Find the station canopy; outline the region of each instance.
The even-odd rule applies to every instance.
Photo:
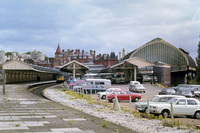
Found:
[[[60,67],[60,71],[66,72],[73,73],[74,69],[76,72],[76,73],[85,74],[89,69],[90,68],[86,66],[79,62],[75,60],[72,61]]]
[[[128,59],[124,60],[121,62],[110,67],[112,69],[116,69],[116,68],[120,69],[124,69],[126,68],[129,69],[126,67],[131,67],[129,65],[137,66],[139,69],[142,68],[151,66],[155,66],[155,64],[145,60],[137,57],[135,57]]]
[[[13,61],[6,62],[4,63],[2,68],[5,70],[14,71],[33,71],[37,72],[50,73],[54,73],[56,74],[61,72],[59,70],[46,67],[39,66],[30,64],[20,61],[16,60],[11,60]]]

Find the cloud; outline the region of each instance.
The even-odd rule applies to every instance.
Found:
[[[96,50],[96,53],[109,53],[114,50],[116,54],[124,48],[130,52],[157,37],[161,37],[166,41],[177,47],[181,46],[189,51],[193,58],[197,55],[196,50],[197,48],[200,23],[200,9],[198,0],[191,1],[183,0],[171,1],[173,0],[155,0],[151,1],[147,0],[142,1],[138,0],[133,1],[129,0],[124,1],[118,0],[55,0],[22,0],[18,1],[14,0],[1,0],[0,11],[0,38],[1,49],[6,50],[24,52],[30,51],[36,49],[43,52],[47,55],[53,57],[58,44],[59,42],[62,49],[84,49],[85,51]]]

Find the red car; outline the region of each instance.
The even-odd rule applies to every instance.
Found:
[[[116,93],[117,95],[117,97],[119,101],[124,100],[129,100],[131,95],[131,99],[132,103],[134,100],[135,102],[139,101],[140,98],[141,100],[141,95],[136,93],[133,93],[128,90],[116,90],[111,93],[107,95],[109,102],[114,102],[115,96]]]

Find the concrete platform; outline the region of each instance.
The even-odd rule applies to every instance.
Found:
[[[135,132],[125,128],[112,123],[108,123],[106,127],[101,127],[103,120],[95,117],[62,105],[33,94],[27,90],[28,84],[6,84],[6,93],[4,96],[2,91],[4,86],[0,85],[0,133],[41,133],[113,133],[117,131],[124,133],[130,133]]]

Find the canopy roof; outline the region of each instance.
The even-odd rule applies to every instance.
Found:
[[[77,72],[80,73],[87,73],[85,72],[89,70],[89,67],[86,66],[79,62],[75,60],[72,61],[60,67],[60,71],[69,72],[71,72],[72,73],[75,68],[77,74]]]

